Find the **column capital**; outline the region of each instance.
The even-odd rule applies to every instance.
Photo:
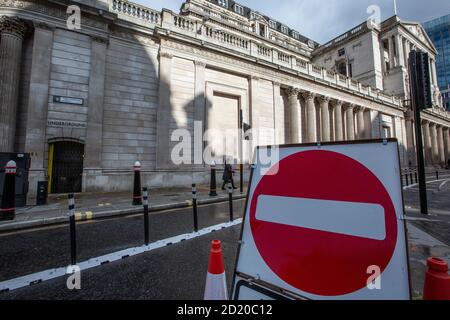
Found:
[[[57,27],[44,22],[33,21],[33,25],[35,29],[41,29],[49,31],[54,31],[56,28]]]
[[[352,103],[347,103],[346,108],[346,109],[350,109],[352,110],[356,108],[357,106],[356,104]]]
[[[321,95],[322,96],[318,96],[318,100],[320,104],[328,104],[330,102],[331,98],[327,96]]]
[[[260,77],[253,75],[252,74],[249,78],[251,79],[249,80],[255,81],[259,81],[260,79]]]
[[[205,62],[196,60],[194,62],[195,66],[201,67],[205,68],[203,67],[206,67],[207,64]]]
[[[316,96],[316,94],[312,92],[308,91],[302,91],[301,93],[302,97],[306,100],[313,100]]]
[[[331,101],[331,105],[334,107],[342,107],[344,103],[344,101],[335,99],[332,99]]]
[[[109,44],[109,39],[104,37],[95,36],[91,36],[92,41],[107,45]]]
[[[354,106],[356,112],[364,112],[366,109],[364,106],[356,105],[355,104],[355,108]]]
[[[25,22],[21,19],[15,16],[11,17],[2,15],[4,16],[0,16],[0,33],[6,33],[11,34],[17,37],[22,38],[24,37],[27,31],[27,26]]]
[[[289,97],[295,96],[296,97],[300,94],[300,90],[298,88],[290,87],[286,89],[286,92]]]
[[[162,51],[162,52],[159,53],[159,57],[162,58],[172,59],[173,57],[173,55],[167,52]]]

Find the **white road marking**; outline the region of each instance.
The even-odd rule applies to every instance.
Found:
[[[305,228],[377,240],[384,240],[386,236],[385,223],[385,215],[384,208],[378,204],[336,201],[300,198],[285,197],[265,195],[260,195],[257,200],[256,219],[263,221]]]
[[[186,240],[190,240],[218,231],[238,225],[242,223],[242,217],[231,222],[220,224],[203,229],[193,233],[185,234],[162,240],[153,243],[146,246],[136,247],[127,249],[95,258],[92,258],[86,261],[78,263],[77,265],[82,271],[96,267],[106,263],[117,261],[122,259],[125,257],[129,257],[152,251],[170,245],[176,244]],[[67,267],[60,267],[58,268],[50,269],[32,274],[0,282],[0,292],[5,291],[10,291],[45,281],[64,276],[66,273]]]

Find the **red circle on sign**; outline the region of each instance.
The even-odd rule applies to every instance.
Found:
[[[369,275],[366,268],[375,264],[383,272],[392,257],[397,242],[397,223],[394,205],[386,189],[377,177],[368,169],[357,161],[339,153],[328,151],[306,151],[293,154],[281,160],[278,165],[278,171],[275,175],[266,174],[259,182],[254,192],[250,206],[250,226],[256,246],[261,256],[272,271],[288,284],[302,291],[321,296],[337,296],[351,293],[366,287]],[[357,203],[378,204],[384,208],[386,236],[384,240],[378,240],[311,229],[257,220],[256,215],[257,200],[260,195],[352,202]],[[277,212],[269,213],[276,216]]]

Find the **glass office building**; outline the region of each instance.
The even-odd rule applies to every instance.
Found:
[[[436,64],[437,68],[438,84],[443,96],[444,103],[448,110],[450,110],[450,95],[449,91],[450,81],[450,14],[425,23],[423,25],[430,38],[433,42],[438,52]]]

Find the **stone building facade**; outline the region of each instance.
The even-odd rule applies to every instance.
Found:
[[[178,14],[167,10],[157,11],[123,0],[0,0],[0,77],[1,121],[0,152],[26,152],[31,154],[30,199],[35,192],[37,181],[49,179],[51,192],[65,192],[60,185],[86,192],[132,190],[132,176],[130,170],[137,159],[142,165],[143,181],[151,187],[188,185],[192,182],[206,182],[208,178],[208,163],[199,159],[192,164],[177,165],[172,160],[172,150],[181,143],[172,135],[177,128],[193,134],[211,129],[224,130],[248,125],[259,130],[258,144],[263,145],[392,137],[399,139],[402,165],[415,164],[413,123],[408,106],[405,62],[398,50],[391,65],[402,70],[383,70],[382,55],[383,29],[391,40],[389,24],[396,25],[395,30],[402,32],[403,24],[396,17],[382,24],[380,30],[371,28],[356,31],[349,38],[361,41],[361,54],[358,59],[373,57],[370,62],[359,61],[354,64],[353,77],[341,74],[343,68],[335,69],[334,52],[345,42],[322,46],[279,22],[230,0],[186,0]],[[450,156],[450,114],[444,111],[436,99],[436,106],[423,114],[424,136],[428,165],[442,165]],[[240,138],[231,156],[239,154],[248,162],[254,143]],[[67,22],[74,13],[67,8],[75,3],[81,8],[81,29],[69,28]],[[432,45],[428,47],[419,35],[409,32],[407,36],[416,46],[435,55]],[[204,150],[206,142],[183,141],[190,151],[190,158],[197,158],[196,148]],[[68,177],[75,172],[79,177]]]

